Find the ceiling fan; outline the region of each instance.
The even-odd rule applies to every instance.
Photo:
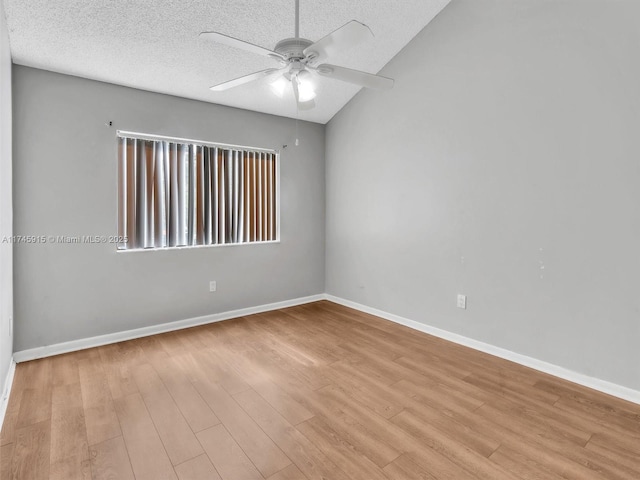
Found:
[[[266,69],[212,86],[211,91],[224,91],[257,80],[266,79],[272,82],[272,89],[281,96],[290,82],[299,110],[309,110],[315,106],[314,80],[316,76],[323,76],[373,89],[391,89],[395,81],[389,78],[326,63],[324,62],[337,52],[356,45],[374,36],[368,26],[353,20],[314,43],[299,36],[299,0],[295,0],[295,37],[279,41],[272,50],[217,32],[201,32],[200,37],[222,44],[272,58],[279,63],[279,67]]]

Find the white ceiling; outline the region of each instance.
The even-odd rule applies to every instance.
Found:
[[[177,96],[295,118],[296,110],[293,94],[280,100],[263,80],[222,92],[211,92],[209,86],[259,70],[278,65],[270,59],[200,39],[197,34],[202,31],[218,31],[272,49],[279,40],[294,36],[294,0],[129,0],[125,1],[85,0],[4,0],[13,59],[14,63]],[[331,58],[329,63],[376,73],[446,6],[450,0],[300,0],[300,35],[314,42],[354,18],[368,25],[376,36],[373,40]],[[301,119],[325,124],[358,92],[359,88],[333,79],[321,78],[317,90],[316,109],[299,113]]]

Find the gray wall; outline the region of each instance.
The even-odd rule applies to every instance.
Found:
[[[12,335],[13,295],[12,244],[1,241],[6,237],[10,237],[12,233],[12,143],[11,72],[12,67],[7,28],[3,4],[0,0],[0,400],[4,394],[3,389],[11,361],[13,340]]]
[[[635,1],[455,0],[381,72],[397,80],[392,92],[361,92],[327,126],[327,292],[360,303],[625,386],[640,390],[640,135],[640,63],[636,60],[640,43],[640,3]],[[456,309],[456,293],[468,294],[468,310]]]
[[[324,126],[300,122],[300,147],[293,147],[295,122],[287,119],[136,90],[14,65],[14,228],[16,235],[114,235],[117,223],[116,175],[117,171],[116,129],[276,149],[288,143],[281,156],[281,243],[118,254],[113,244],[17,245],[15,249],[15,351],[199,316],[321,293],[324,289],[324,142]],[[209,293],[209,280],[217,280],[217,293]],[[112,129],[104,124],[113,120]]]

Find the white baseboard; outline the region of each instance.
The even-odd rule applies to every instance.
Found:
[[[7,375],[5,379],[2,391],[0,393],[0,431],[2,427],[10,395],[14,377],[15,371],[16,363],[12,357]]]
[[[51,345],[16,352],[5,384],[11,386],[16,363],[27,361],[152,335],[230,319],[234,318],[313,302],[321,300],[326,300],[386,319],[419,331],[508,360],[598,391],[635,403],[640,405],[640,391],[589,376],[540,360],[418,322],[396,315],[328,294],[320,294],[279,302],[187,319],[163,324]],[[3,419],[8,399],[8,394],[6,399],[3,395],[0,407],[0,419]]]
[[[51,356],[119,342],[187,328],[221,321],[243,316],[314,302],[325,298],[325,294],[319,294],[274,303],[197,317],[146,327],[76,340],[19,351],[14,353],[14,360],[18,363]]]
[[[477,350],[502,358],[569,381],[640,405],[640,391],[635,390],[603,380],[585,375],[550,363],[520,354],[495,346],[450,332],[383,311],[341,298],[327,294],[323,297],[329,301],[380,317],[422,332]]]

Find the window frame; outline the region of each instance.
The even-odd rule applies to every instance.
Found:
[[[169,136],[122,130],[116,130],[116,164],[117,168],[116,181],[116,229],[120,235],[121,208],[120,203],[120,175],[121,161],[119,149],[119,143],[121,138],[149,141],[164,141],[182,144],[193,145],[197,147],[214,147],[232,151],[247,151],[261,153],[273,154],[275,161],[275,238],[271,240],[190,245],[161,246],[128,248],[119,248],[120,242],[116,242],[116,253],[127,253],[169,251],[192,249],[224,247],[234,247],[254,245],[277,244],[281,242],[280,175],[280,150],[266,148],[216,142]]]

